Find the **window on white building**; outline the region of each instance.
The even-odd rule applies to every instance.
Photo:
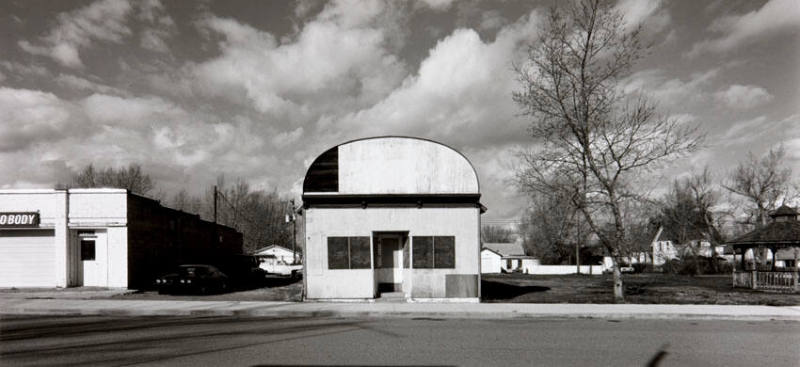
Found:
[[[370,242],[370,237],[328,237],[328,269],[371,269]]]
[[[412,238],[413,248],[413,257],[412,262],[413,268],[455,268],[455,236],[415,236]]]

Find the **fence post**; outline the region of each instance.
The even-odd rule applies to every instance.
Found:
[[[732,272],[732,286],[735,288],[737,286],[736,277],[736,273],[735,268]]]
[[[798,271],[793,271],[792,273],[793,291],[796,292],[799,290],[798,287],[798,280],[799,276]]]
[[[751,285],[752,289],[756,289],[758,288],[757,283],[757,272],[756,270],[752,270],[751,275]]]

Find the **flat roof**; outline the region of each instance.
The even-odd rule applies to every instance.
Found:
[[[73,188],[71,189],[0,189],[0,194],[47,194],[60,192],[79,193],[127,193],[127,189],[111,188]]]

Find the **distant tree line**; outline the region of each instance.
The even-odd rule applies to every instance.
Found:
[[[286,215],[291,214],[293,209],[289,199],[282,198],[277,191],[254,190],[243,179],[237,179],[233,184],[228,184],[223,175],[218,178],[215,185],[211,185],[202,194],[193,194],[183,189],[171,195],[160,192],[154,193],[156,186],[153,179],[137,164],[131,164],[126,167],[96,168],[93,164],[89,164],[72,174],[68,185],[58,185],[76,188],[106,187],[127,189],[132,192],[159,200],[167,207],[198,215],[203,219],[209,221],[214,221],[214,190],[216,186],[217,210],[216,219],[218,223],[234,228],[243,234],[244,251],[248,253],[265,246],[275,244],[291,248],[292,242],[292,224],[286,222]],[[303,226],[297,225],[299,231]]]

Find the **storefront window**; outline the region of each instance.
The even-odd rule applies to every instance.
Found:
[[[328,237],[328,269],[367,269],[371,268],[370,253],[370,241],[369,237]]]
[[[455,268],[455,240],[454,236],[413,236],[413,258],[412,260],[413,268]]]

